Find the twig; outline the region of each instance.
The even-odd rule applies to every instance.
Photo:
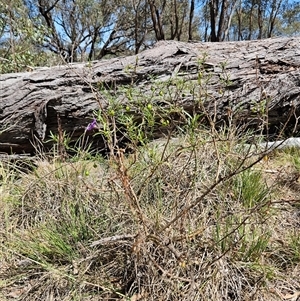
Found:
[[[95,246],[107,244],[112,243],[118,242],[124,240],[131,240],[135,238],[137,236],[135,235],[125,234],[123,235],[117,235],[100,239],[100,240],[95,241],[91,243],[90,247],[95,247]]]

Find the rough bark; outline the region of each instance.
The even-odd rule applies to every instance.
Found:
[[[278,133],[283,127],[286,132],[298,133],[299,129],[298,125],[300,84],[300,38],[277,38],[268,40],[215,43],[187,43],[172,41],[161,41],[153,48],[134,56],[98,61],[87,64],[72,64],[47,68],[41,68],[25,73],[5,74],[0,76],[0,152],[17,153],[35,152],[36,139],[42,142],[48,140],[50,132],[57,134],[60,122],[62,128],[74,141],[85,132],[86,126],[92,119],[93,111],[99,109],[100,104],[105,109],[108,103],[97,90],[100,83],[105,83],[109,86],[118,87],[132,83],[138,87],[147,87],[150,78],[160,81],[167,81],[173,77],[183,78],[192,82],[199,83],[199,73],[206,80],[202,105],[196,108],[200,112],[204,108],[215,116],[217,123],[231,119],[248,125],[260,123],[262,119],[257,109],[266,106],[265,111],[267,115],[268,130],[273,133]],[[182,94],[175,99],[186,110],[192,113],[195,109],[195,101],[191,95]],[[104,145],[102,138],[97,136],[93,141],[98,143],[99,147]],[[122,101],[126,102],[125,96]]]

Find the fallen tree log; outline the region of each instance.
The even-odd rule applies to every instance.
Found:
[[[153,48],[134,56],[110,59],[83,64],[72,64],[47,68],[38,68],[29,72],[0,75],[0,152],[13,153],[35,153],[37,140],[42,144],[49,139],[50,133],[65,132],[73,142],[84,133],[93,116],[93,112],[101,107],[106,110],[109,102],[98,88],[103,85],[112,91],[120,90],[121,86],[130,85],[140,89],[141,93],[149,94],[150,82],[165,82],[167,86],[176,85],[175,80],[182,79],[191,83],[199,90],[196,102],[192,92],[173,95],[174,101],[189,113],[205,111],[212,116],[216,122],[221,124],[228,121],[251,126],[263,126],[266,132],[276,134],[284,132],[290,135],[297,135],[300,128],[298,121],[300,114],[299,108],[300,82],[300,38],[275,38],[265,40],[213,43],[161,41]],[[104,139],[100,135],[90,139],[100,148],[106,147]],[[128,99],[124,94],[122,98],[118,93],[118,99],[125,104]],[[158,137],[160,132],[159,127],[156,132]],[[45,146],[51,147],[50,141]],[[172,118],[178,118],[175,114]]]

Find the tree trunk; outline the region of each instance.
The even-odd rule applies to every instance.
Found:
[[[174,41],[161,41],[153,48],[134,56],[92,62],[85,64],[72,64],[47,68],[39,68],[30,72],[0,75],[0,152],[15,153],[34,153],[37,149],[37,140],[43,144],[49,139],[50,133],[65,132],[73,142],[84,134],[87,126],[93,118],[93,112],[101,107],[107,109],[107,101],[98,88],[101,83],[117,88],[133,83],[137,88],[150,89],[150,81],[164,81],[170,85],[174,83],[169,79],[182,78],[196,84],[202,96],[196,101],[187,92],[177,95],[176,102],[191,114],[205,110],[221,125],[231,121],[241,125],[254,126],[266,121],[269,133],[278,133],[282,130],[289,134],[293,132],[297,134],[300,128],[298,123],[300,86],[300,38],[278,38],[255,41],[212,43],[186,43]],[[92,138],[92,132],[87,132],[86,136],[100,147],[105,146],[103,138],[99,135]],[[121,101],[126,103],[125,94]],[[51,142],[44,145],[51,147]]]

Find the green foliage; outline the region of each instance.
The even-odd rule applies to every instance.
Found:
[[[103,135],[112,153],[117,144],[117,140],[123,139],[133,150],[139,145],[145,145],[150,141],[161,131],[168,133],[182,133],[188,130],[190,139],[194,139],[198,129],[203,127],[201,120],[206,117],[203,106],[205,94],[205,87],[200,86],[196,83],[187,81],[183,78],[175,76],[163,81],[154,78],[150,79],[150,87],[146,89],[141,88],[136,88],[133,84],[112,89],[101,84],[96,86],[99,92],[99,97],[106,100],[105,109],[101,108],[94,114],[99,127],[97,135]],[[190,98],[189,111],[185,110],[181,100],[187,97]],[[203,73],[203,77],[210,76]],[[213,119],[210,124],[213,124]]]
[[[2,11],[0,8],[0,13],[2,13],[2,18],[0,18],[0,39],[3,43],[0,43],[0,74],[3,73],[26,71],[30,70],[35,66],[44,65],[47,56],[44,52],[40,50],[38,46],[41,46],[47,32],[45,28],[42,24],[34,25],[34,21],[32,19],[28,19],[27,12],[27,8],[22,1],[14,0],[12,2],[4,1]]]
[[[20,232],[18,239],[14,241],[12,247],[20,252],[25,256],[37,261],[46,262],[50,262],[71,263],[78,255],[80,249],[78,244],[83,243],[92,237],[95,234],[89,226],[93,222],[90,218],[91,216],[87,210],[86,205],[78,200],[76,202],[77,196],[72,200],[64,200],[61,206],[59,215],[55,217],[48,216],[43,224],[36,226],[32,231],[28,230],[24,230]]]
[[[252,170],[249,169],[241,173],[234,179],[233,188],[233,192],[237,201],[241,202],[245,208],[253,208],[257,206],[266,202],[270,194],[270,189],[267,185],[263,179],[260,171]]]
[[[281,156],[287,160],[292,163],[293,166],[297,172],[300,172],[300,150],[297,148],[288,148],[281,152]]]
[[[292,258],[293,261],[297,263],[299,263],[300,261],[300,236],[298,232],[294,232],[296,233],[291,234],[290,238],[290,242],[289,246],[291,250]]]

